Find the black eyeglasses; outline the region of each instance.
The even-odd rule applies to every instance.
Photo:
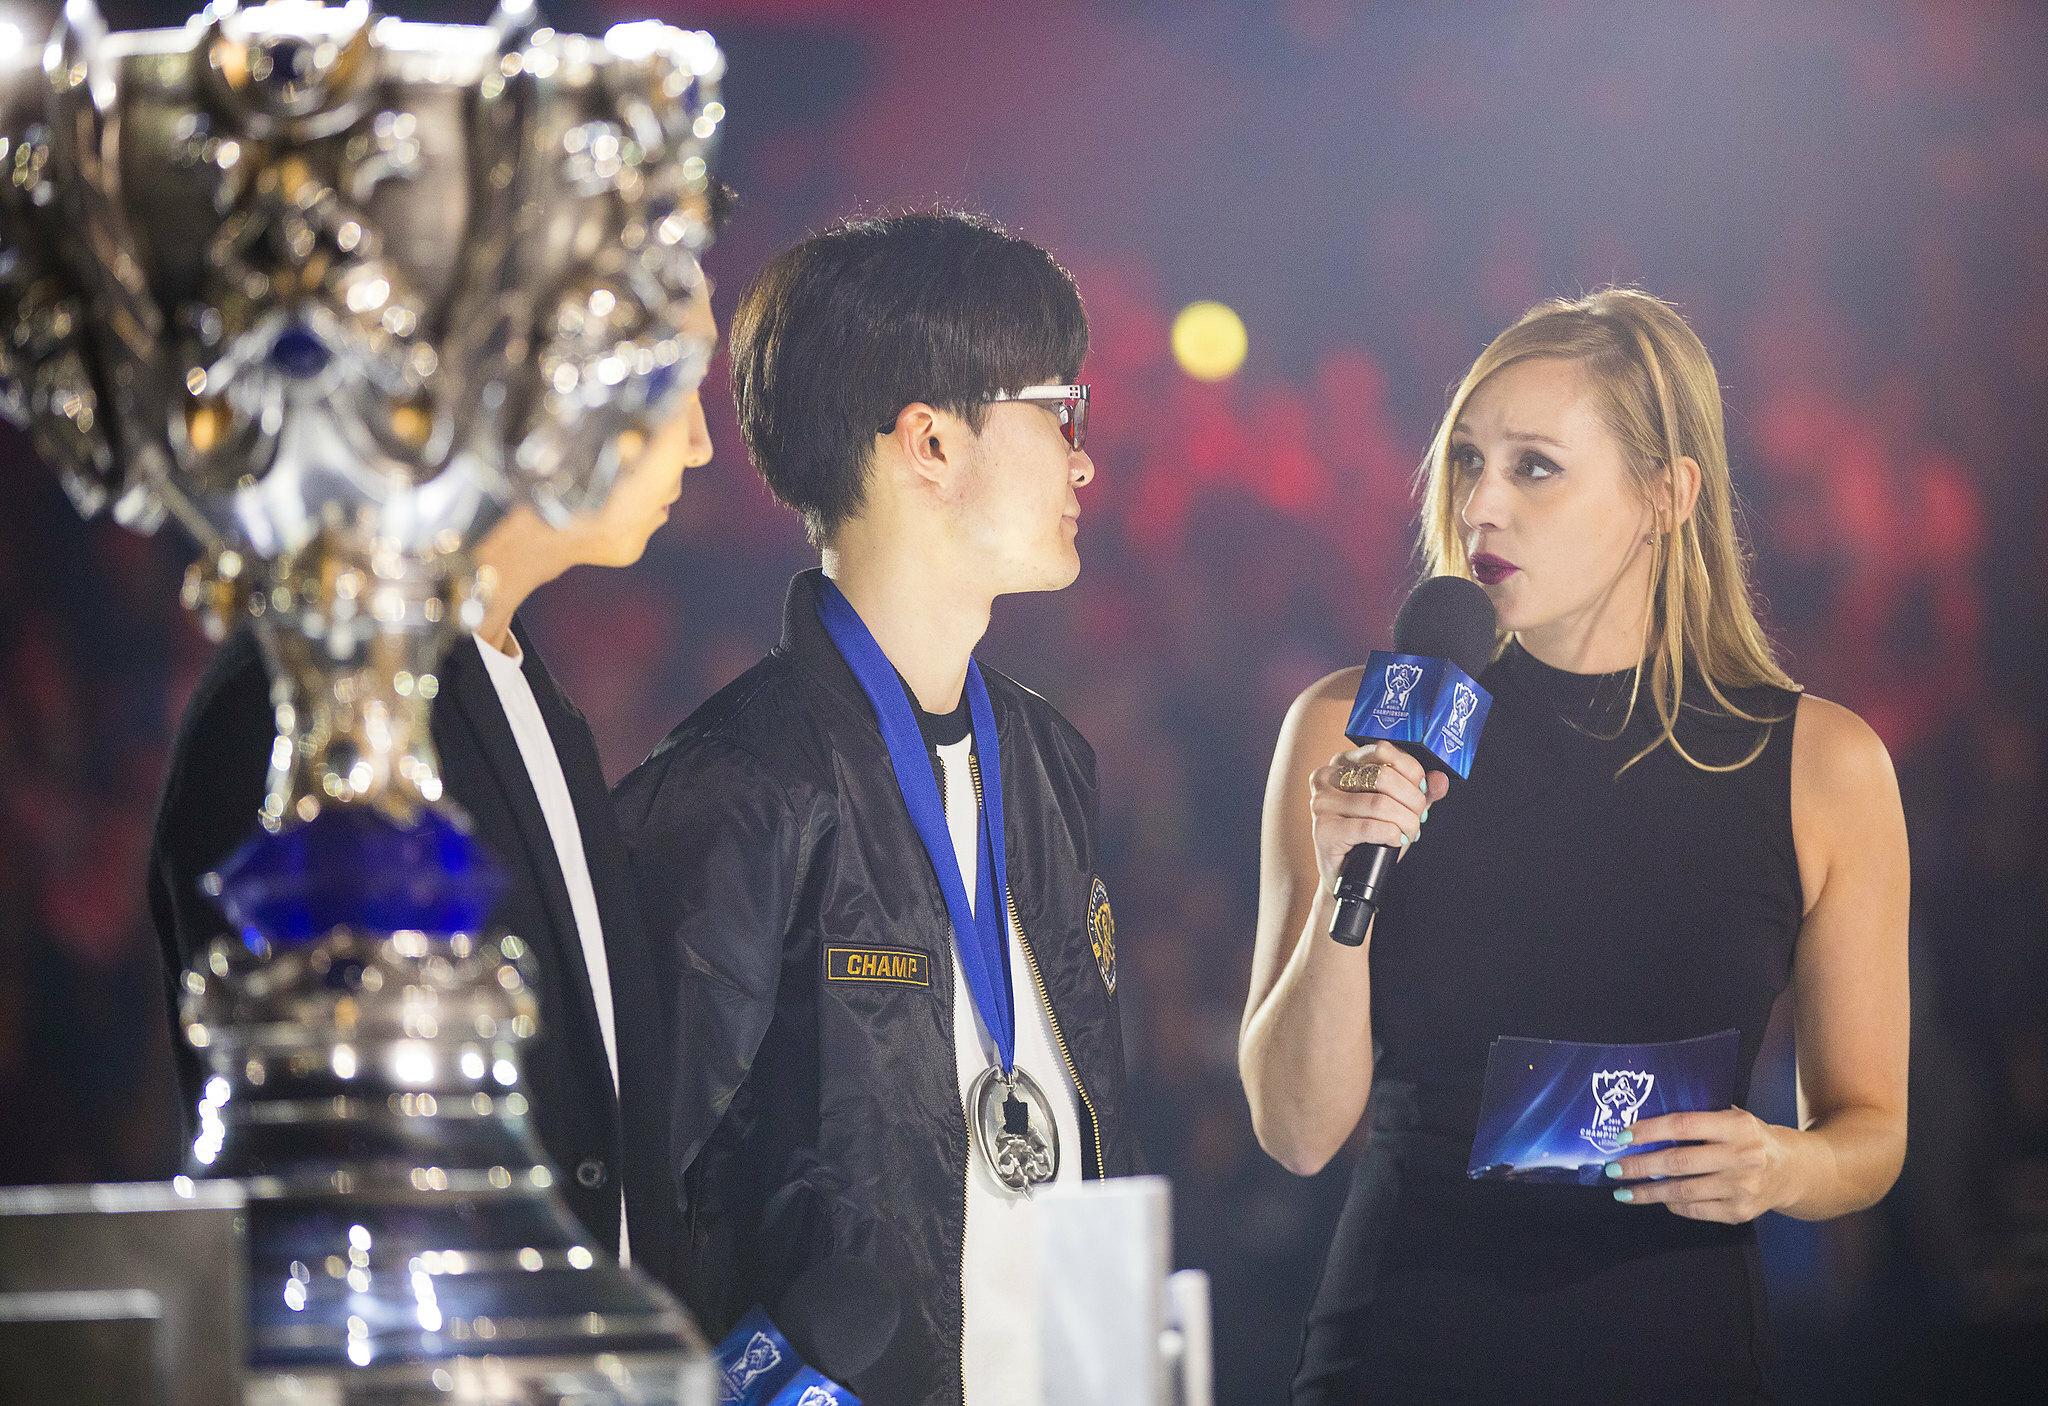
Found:
[[[1091,386],[1084,383],[1029,385],[1015,392],[997,390],[979,397],[985,403],[1015,402],[1044,404],[1055,408],[1062,434],[1074,451],[1083,451],[1085,444]],[[894,434],[894,420],[879,425],[878,434]]]

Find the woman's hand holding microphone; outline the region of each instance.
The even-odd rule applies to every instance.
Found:
[[[1315,855],[1325,894],[1334,886],[1347,854],[1359,844],[1380,844],[1403,851],[1418,838],[1430,804],[1446,795],[1449,780],[1443,772],[1426,772],[1422,764],[1405,750],[1387,742],[1375,743],[1341,752],[1310,775],[1310,804]]]

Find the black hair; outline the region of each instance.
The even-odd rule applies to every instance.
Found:
[[[821,545],[862,508],[878,427],[893,422],[904,406],[919,401],[961,416],[977,435],[986,425],[988,392],[1074,379],[1087,352],[1089,326],[1074,279],[1046,251],[978,214],[936,209],[845,220],[779,254],[745,289],[732,322],[730,373],[742,433],[755,466],[778,499],[801,515],[812,543]]]

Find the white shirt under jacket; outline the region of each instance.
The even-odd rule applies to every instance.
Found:
[[[509,653],[501,651],[479,635],[474,637],[501,703],[541,809],[566,886],[593,995],[616,1097],[618,1082],[618,1059],[614,1009],[599,909],[573,803],[553,740],[522,667],[523,653],[516,639],[508,633]],[[620,1245],[616,1248],[621,1265],[631,1261],[621,1177]]]
[[[1041,1406],[1041,1387],[1037,1265],[1032,1200],[1001,1186],[977,1149],[970,1154],[963,1254],[964,1314],[962,1351],[966,1406]],[[1059,1183],[1080,1179],[1082,1158],[1077,1093],[1053,1034],[1050,1017],[1012,921],[1008,926],[1011,982],[1015,996],[1016,1064],[1028,1072],[1051,1102],[1060,1142]],[[972,736],[937,748],[945,780],[945,812],[971,908],[975,900],[980,814],[970,766]],[[994,1043],[982,1022],[956,959],[953,996],[957,1069],[963,1108],[972,1085],[997,1060]]]

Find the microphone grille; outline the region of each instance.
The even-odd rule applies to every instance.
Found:
[[[1437,576],[1422,581],[1411,593],[1394,623],[1395,652],[1449,660],[1476,679],[1492,659],[1497,637],[1497,614],[1491,601],[1479,584],[1460,576]]]

